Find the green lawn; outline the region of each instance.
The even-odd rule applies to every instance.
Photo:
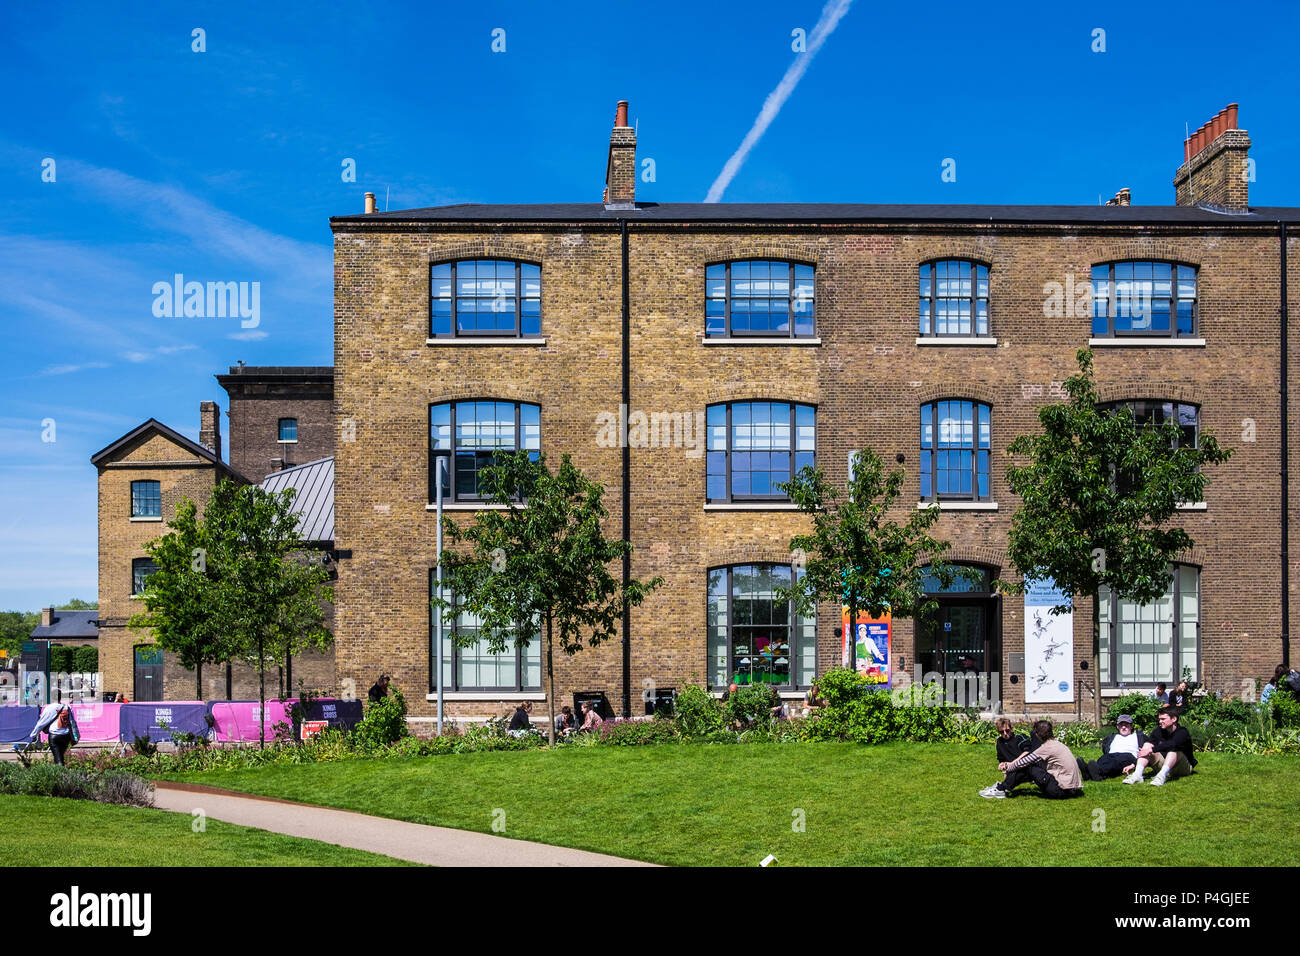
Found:
[[[1203,754],[1195,776],[1157,787],[1088,782],[1082,800],[1050,801],[1031,795],[1005,800],[985,800],[976,791],[998,779],[992,746],[897,744],[873,747],[830,744],[598,747],[311,764],[185,775],[178,779],[430,824],[491,833],[495,810],[504,810],[505,835],[675,865],[753,865],[771,852],[785,865],[1142,865],[1278,866],[1294,864],[1290,844],[1300,803],[1300,762],[1293,758]],[[793,830],[802,810],[805,832]]]
[[[137,867],[181,866],[409,866],[413,864],[379,855],[243,827],[207,819],[205,832],[193,833],[190,815],[61,798],[0,795],[0,818],[5,822],[0,843],[0,866],[114,866]]]

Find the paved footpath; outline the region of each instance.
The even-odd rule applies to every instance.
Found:
[[[200,808],[207,817],[231,823],[381,854],[400,859],[444,867],[461,866],[505,867],[510,866],[649,866],[653,864],[585,851],[507,838],[500,836],[402,821],[196,785],[161,781],[155,783],[155,806],[164,810],[188,814]]]

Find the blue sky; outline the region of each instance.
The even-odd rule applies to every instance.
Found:
[[[227,399],[212,376],[241,359],[250,364],[332,364],[332,268],[328,216],[360,212],[367,189],[393,209],[456,202],[598,201],[615,102],[627,98],[639,129],[639,156],[655,159],[656,182],[637,184],[640,200],[701,201],[794,60],[792,30],[814,31],[823,3],[580,3],[122,4],[6,5],[0,13],[0,61],[6,98],[0,141],[5,213],[0,218],[0,311],[6,328],[6,374],[0,377],[0,608],[26,609],[96,593],[96,479],[89,455],[151,416],[197,439],[199,401]],[[1128,185],[1137,204],[1170,204],[1184,135],[1234,100],[1253,141],[1255,205],[1300,205],[1293,158],[1300,150],[1294,94],[1300,83],[1293,50],[1300,14],[1295,4],[970,4],[877,4],[854,0],[727,188],[722,201],[1093,203]],[[245,329],[238,318],[155,317],[152,287],[178,273],[192,281],[260,282],[260,324]],[[957,181],[940,181],[946,158],[956,159]],[[343,182],[342,163],[356,160],[356,182]],[[192,50],[194,28],[205,30],[205,53]],[[1105,30],[1105,53],[1091,51],[1096,28]],[[505,52],[492,52],[495,29],[505,30]],[[54,159],[54,182],[41,181],[45,159]]]

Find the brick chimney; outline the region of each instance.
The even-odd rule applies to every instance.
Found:
[[[217,404],[212,401],[201,401],[200,406],[200,432],[199,443],[210,450],[219,458],[221,457],[220,420],[220,413]]]
[[[1113,199],[1107,201],[1105,205],[1112,206],[1127,206],[1131,205],[1131,192],[1130,188],[1126,187],[1118,191],[1115,195]]]
[[[41,627],[48,627],[52,626],[55,620],[54,609],[53,607],[42,608]]]
[[[605,191],[603,201],[607,208],[635,208],[636,158],[636,131],[628,125],[628,101],[618,101],[616,119],[611,135],[608,154]]]
[[[1207,205],[1242,212],[1248,210],[1248,151],[1250,142],[1247,131],[1239,129],[1237,124],[1238,104],[1229,105],[1185,140],[1184,161],[1174,177],[1177,205]]]

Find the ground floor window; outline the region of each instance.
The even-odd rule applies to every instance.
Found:
[[[482,629],[479,616],[461,609],[454,595],[444,588],[443,597],[456,602],[455,612],[444,617],[442,649],[443,673],[443,688],[447,691],[519,692],[541,690],[542,637],[535,638],[527,648],[515,648],[512,634],[507,636],[505,651],[493,654],[489,647],[489,635]],[[430,609],[430,648],[432,660],[436,661],[436,609]],[[431,571],[430,597],[436,592],[436,580]],[[455,640],[458,635],[462,640],[472,638],[473,642],[464,647]]]
[[[1171,685],[1188,673],[1194,681],[1199,678],[1199,569],[1189,565],[1174,565],[1166,593],[1155,601],[1144,605],[1102,589],[1096,598],[1100,631],[1100,678],[1103,685],[1151,684],[1162,682]]]
[[[806,687],[812,685],[816,672],[816,618],[796,614],[792,601],[779,601],[775,593],[778,587],[790,588],[795,571],[790,565],[753,564],[714,568],[708,571],[707,639],[709,680],[712,686],[763,684],[781,687]]]

